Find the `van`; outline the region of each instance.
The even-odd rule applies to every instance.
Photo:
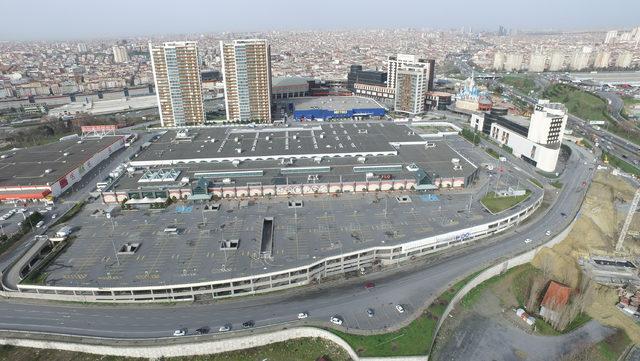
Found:
[[[36,228],[40,228],[44,225],[44,221],[40,221],[36,224]]]

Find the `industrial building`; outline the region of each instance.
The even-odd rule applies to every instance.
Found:
[[[150,52],[155,84],[161,124],[164,127],[175,127],[199,125],[204,124],[205,117],[197,46],[196,42],[187,41],[183,42],[168,42],[161,45],[148,44]]]
[[[518,116],[509,115],[507,108],[494,108],[489,112],[482,114],[472,114],[470,121],[471,127],[486,134],[502,145],[510,147],[514,155],[521,158],[540,169],[547,172],[554,172],[560,152],[560,148],[567,121],[567,113],[563,105],[559,103],[550,103],[546,100],[541,100],[536,105],[530,119]]]
[[[244,39],[231,42],[220,41],[220,50],[222,62],[222,69],[224,85],[226,113],[228,121],[240,121],[271,122],[272,118],[271,109],[271,90],[272,90],[270,45],[264,39]]]
[[[321,120],[344,119],[364,119],[374,117],[384,117],[386,113],[384,106],[372,99],[354,96],[339,96],[337,97],[309,97],[300,99],[292,100],[290,108],[293,108],[293,115],[295,120]]]
[[[111,189],[102,191],[102,198],[105,203],[126,202],[133,204],[163,202],[169,198],[199,200],[215,196],[223,198],[300,194],[339,193],[396,190],[422,190],[465,187],[477,177],[477,166],[441,141],[427,141],[406,126],[387,122],[373,123],[341,123],[290,127],[214,128],[168,131],[130,162],[129,173],[121,178]]]
[[[0,154],[0,201],[42,201],[56,198],[68,189],[96,166],[115,152],[124,147],[124,136],[109,136],[101,138],[83,138],[75,137],[50,144],[22,149],[12,150]]]

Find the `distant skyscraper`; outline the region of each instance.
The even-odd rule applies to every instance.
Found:
[[[199,125],[203,124],[205,120],[200,74],[197,43],[189,40],[184,42],[168,42],[161,45],[154,45],[150,43],[149,46],[160,115],[161,125],[167,127],[173,127]]]
[[[86,53],[87,51],[87,45],[84,43],[78,43],[77,46],[78,52],[82,53]]]
[[[243,39],[230,42],[220,41],[227,119],[231,121],[248,121],[271,122],[271,74],[270,45],[264,39]]]
[[[126,47],[122,46],[113,46],[112,51],[113,51],[114,61],[116,63],[122,63],[127,62],[130,60]]]
[[[415,55],[401,54],[396,54],[398,55],[388,57],[387,72],[387,86],[390,88],[395,88],[396,80],[396,70],[403,65],[416,65],[422,68],[424,68],[428,75],[427,83],[425,92],[433,89],[433,80],[435,68],[435,61],[431,59],[422,59]]]
[[[594,62],[594,68],[609,68],[610,54],[608,51],[601,51],[596,54],[596,56]]]
[[[550,58],[549,65],[549,71],[559,71],[564,69],[564,61],[565,57],[564,53],[557,51],[553,52]]]
[[[619,68],[628,68],[631,64],[633,57],[632,53],[628,51],[624,51],[619,54],[616,60],[615,66]]]
[[[615,42],[618,35],[618,34],[617,30],[611,30],[606,33],[605,39],[604,43],[607,44],[613,43]]]
[[[429,87],[429,82],[432,81],[432,74],[430,74],[433,68],[428,61],[423,63],[409,63],[399,64],[395,70],[395,102],[394,107],[395,111],[411,114],[419,114],[424,112],[425,106],[426,93]]]
[[[494,54],[493,69],[499,71],[500,71],[504,69],[506,58],[503,52],[497,52]]]
[[[546,64],[546,57],[544,54],[538,53],[532,53],[530,59],[528,69],[528,71],[533,72],[543,72],[545,68]]]

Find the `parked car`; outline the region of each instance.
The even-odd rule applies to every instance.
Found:
[[[400,313],[404,313],[405,311],[404,307],[402,305],[398,304],[395,307],[398,312]]]
[[[550,236],[551,235],[551,231],[549,230],[548,229],[545,233],[546,236]]]
[[[367,282],[364,284],[364,288],[367,289],[373,289],[375,287],[375,283],[373,282]]]
[[[227,324],[224,325],[219,328],[219,332],[226,332],[231,330],[231,325]]]
[[[252,320],[251,320],[244,322],[242,325],[242,327],[246,329],[247,328],[251,328],[255,326],[255,322]]]
[[[36,228],[40,228],[44,225],[44,221],[40,221],[36,224]]]
[[[366,311],[366,312],[368,316],[369,317],[373,317],[374,315],[375,314],[373,309],[369,308]]]
[[[177,336],[175,337],[181,336],[185,336],[187,333],[187,328],[180,328],[182,329],[177,329],[173,332],[173,336]]]
[[[339,316],[333,316],[330,318],[330,322],[335,324],[338,325],[342,325],[343,321]]]
[[[300,312],[297,317],[299,319],[306,319],[308,317],[308,313],[306,312]]]
[[[526,244],[530,243],[533,241],[529,238],[528,238],[523,242]]]
[[[206,327],[202,327],[195,330],[195,334],[199,335],[208,334],[210,332],[210,328],[205,326]]]

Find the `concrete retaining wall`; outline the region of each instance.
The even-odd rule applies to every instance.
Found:
[[[54,349],[95,354],[129,357],[153,358],[187,356],[213,354],[247,349],[298,338],[321,338],[336,344],[345,350],[354,361],[428,361],[428,356],[416,356],[385,358],[369,358],[359,357],[355,351],[343,340],[331,332],[312,327],[295,328],[232,338],[187,344],[195,347],[187,347],[185,343],[171,345],[145,346],[119,346],[109,345],[115,341],[107,339],[93,338],[90,343],[55,341],[57,335],[42,333],[36,335],[42,339],[34,339],[20,338],[21,333],[25,337],[34,335],[34,333],[11,332],[13,337],[0,336],[0,344],[34,348]],[[102,340],[104,341],[104,345],[96,344]]]

